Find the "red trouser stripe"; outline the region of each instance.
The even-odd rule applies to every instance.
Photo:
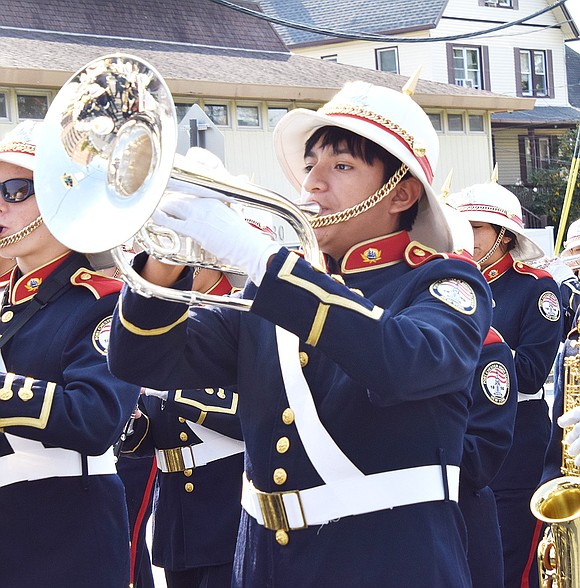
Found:
[[[536,523],[529,554],[527,562],[522,575],[521,584],[521,588],[530,588],[529,581],[529,576],[532,565],[536,562],[537,552],[540,536],[542,530],[543,524],[539,519]]]
[[[157,472],[157,465],[156,458],[154,457],[148,479],[139,511],[136,518],[131,539],[130,560],[130,582],[133,586],[135,582],[135,567],[137,550],[137,546],[139,534],[149,503]]]

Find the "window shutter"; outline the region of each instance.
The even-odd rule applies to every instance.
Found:
[[[483,90],[491,91],[490,71],[489,60],[489,50],[488,46],[481,46],[482,64],[482,74]]]
[[[546,50],[546,69],[548,89],[548,98],[554,98],[555,96],[554,78],[553,71],[553,67],[552,50]]]
[[[447,60],[448,78],[448,84],[455,85],[455,78],[453,58],[453,45],[448,43],[446,45]]]
[[[515,71],[516,95],[522,98],[523,94],[522,90],[521,73],[521,67],[520,48],[514,46],[514,61]]]

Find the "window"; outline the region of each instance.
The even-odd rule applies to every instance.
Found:
[[[453,132],[464,132],[464,123],[463,114],[459,113],[448,113],[447,118],[447,123],[448,131]]]
[[[478,89],[482,87],[481,78],[481,60],[478,48],[458,47],[453,47],[453,55],[455,84],[461,86],[466,86]]]
[[[513,9],[518,10],[518,0],[479,0],[479,6],[497,7],[504,8]]]
[[[7,119],[9,118],[8,114],[8,97],[7,93],[3,92],[0,92],[0,119]]]
[[[237,112],[237,123],[239,127],[259,127],[260,125],[259,106],[242,106],[238,105],[236,110]]]
[[[538,170],[550,168],[557,154],[558,145],[556,136],[527,135],[529,136],[519,136],[520,171],[522,179],[525,184],[528,181],[531,173]]]
[[[204,111],[213,123],[218,126],[229,126],[228,106],[223,104],[206,104],[204,107]]]
[[[268,128],[274,128],[282,117],[288,112],[288,109],[284,107],[268,107]]]
[[[552,60],[552,52],[549,50],[527,49],[515,48],[516,92],[518,96],[548,97],[553,99],[554,95],[554,86]]]
[[[521,88],[523,96],[546,96],[548,92],[548,88],[546,72],[546,56],[544,51],[534,50],[520,50],[520,72]]]
[[[487,46],[476,46],[452,44],[447,44],[448,80],[450,84],[478,89],[490,90],[489,61],[489,54]]]
[[[393,48],[381,49],[376,49],[376,66],[379,71],[398,74],[399,73],[398,54],[398,49],[394,46]]]
[[[469,128],[469,132],[475,132],[480,133],[485,131],[484,123],[484,119],[483,115],[468,114]]]
[[[442,118],[441,113],[427,113],[430,120],[435,130],[441,133],[443,129],[442,124]]]
[[[193,105],[193,104],[178,103],[176,102],[175,104],[177,120],[178,123],[181,122],[187,113]]]
[[[332,62],[338,63],[338,59],[337,54],[330,54],[332,55],[321,56],[321,59],[324,60]]]
[[[30,119],[43,120],[48,109],[48,94],[41,95],[33,94],[17,93],[17,100],[18,120]]]

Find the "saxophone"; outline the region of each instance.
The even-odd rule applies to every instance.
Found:
[[[573,459],[568,453],[566,444],[562,443],[562,459],[561,472],[563,476],[547,482],[538,488],[532,497],[530,505],[535,517],[547,524],[544,535],[538,546],[537,561],[541,588],[580,588],[580,467],[576,466]],[[578,339],[573,339],[570,344],[572,354],[565,356],[563,361],[564,375],[563,400],[563,413],[580,405],[580,355],[578,351]],[[563,432],[563,439],[571,428],[566,427]],[[564,352],[569,351],[567,345]]]

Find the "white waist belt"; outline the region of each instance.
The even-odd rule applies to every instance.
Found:
[[[532,394],[526,394],[519,392],[518,393],[518,402],[524,402],[532,400],[539,400],[543,399],[544,395],[544,390],[542,389],[537,392],[538,393]]]
[[[203,466],[211,462],[244,452],[244,442],[219,435],[221,439],[216,439],[215,442],[203,442],[195,445],[185,446],[169,449],[155,449],[158,469],[165,473],[169,473],[178,472]]]
[[[30,481],[55,477],[81,476],[83,472],[82,467],[82,455],[76,451],[59,448],[46,448],[41,442],[19,437],[6,433],[6,437],[15,453],[0,457],[0,487],[19,482]],[[96,475],[115,474],[116,470],[114,453],[111,446],[104,455],[87,457],[88,475]]]
[[[272,530],[292,530],[325,523],[335,519],[424,502],[445,500],[446,490],[440,465],[431,465],[386,472],[334,482],[305,490],[269,493],[258,491],[243,473],[242,507],[261,525]],[[449,499],[457,502],[459,490],[459,466],[447,466]]]

